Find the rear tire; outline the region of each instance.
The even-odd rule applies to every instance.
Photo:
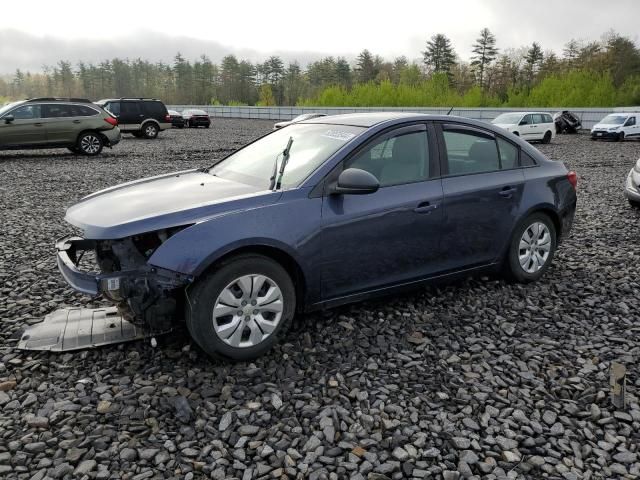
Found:
[[[547,131],[544,135],[542,142],[544,144],[549,144],[551,141],[552,135],[551,131]]]
[[[628,201],[631,207],[638,209],[640,209],[640,202],[635,201],[630,199],[628,199]]]
[[[159,132],[159,130],[158,126],[154,123],[151,122],[144,125],[142,130],[142,134],[145,138],[150,139],[154,139],[158,136]]]
[[[515,230],[508,249],[504,264],[506,277],[519,283],[529,283],[535,281],[542,277],[553,260],[557,244],[557,235],[553,221],[546,215],[542,213],[534,213],[523,220]]]
[[[141,131],[130,132],[136,138],[142,138],[143,134]]]
[[[104,145],[101,136],[94,132],[85,132],[78,137],[77,146],[78,150],[83,154],[89,156],[94,156],[100,154],[102,150]]]
[[[208,355],[226,360],[243,361],[254,359],[268,351],[288,329],[294,316],[296,305],[296,295],[294,285],[287,271],[276,261],[258,254],[247,254],[232,258],[223,262],[212,272],[202,277],[187,291],[186,320],[187,327],[193,339]]]

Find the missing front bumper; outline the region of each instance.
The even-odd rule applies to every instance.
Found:
[[[23,350],[32,350],[61,352],[72,351],[139,340],[152,336],[151,332],[124,319],[115,307],[93,309],[77,308],[67,308],[58,310],[47,315],[43,321],[25,329],[16,347]],[[170,332],[170,329],[163,332],[154,331],[153,335]]]

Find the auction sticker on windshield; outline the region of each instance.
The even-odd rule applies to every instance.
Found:
[[[321,136],[342,141],[346,142],[346,141],[350,140],[355,137],[355,134],[348,132],[337,130],[328,130],[323,134]]]

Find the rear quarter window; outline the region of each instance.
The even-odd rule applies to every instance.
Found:
[[[523,166],[534,166],[538,164],[535,161],[530,155],[523,151],[521,151],[520,158],[520,165]]]

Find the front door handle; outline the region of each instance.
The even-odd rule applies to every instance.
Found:
[[[42,127],[44,125],[41,123],[34,123],[34,126],[38,127]]]
[[[79,120],[73,120],[73,123],[75,124],[79,124],[82,122]]]
[[[499,196],[500,195],[507,198],[511,198],[512,195],[516,192],[516,188],[512,187],[505,187],[499,192]]]
[[[431,204],[430,202],[426,201],[425,202],[421,202],[415,209],[414,207],[414,212],[422,214],[425,213],[429,213],[437,208],[437,203]]]

